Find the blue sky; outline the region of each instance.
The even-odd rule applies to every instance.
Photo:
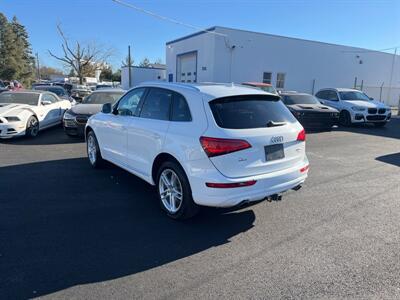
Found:
[[[153,12],[204,28],[217,25],[288,36],[373,49],[383,49],[400,45],[400,0],[350,1],[294,1],[236,0],[123,0]],[[61,55],[60,40],[56,30],[56,24],[60,23],[66,34],[72,40],[76,39],[85,42],[94,42],[114,49],[114,55],[110,61],[114,68],[118,68],[127,52],[127,46],[131,44],[134,60],[138,62],[147,56],[152,61],[158,58],[165,60],[165,42],[195,32],[192,29],[162,21],[119,5],[110,0],[0,0],[0,11],[10,18],[15,14],[28,31],[33,50],[39,53],[42,65],[61,67],[61,65],[47,54],[47,48]]]

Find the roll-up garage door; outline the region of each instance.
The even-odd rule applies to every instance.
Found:
[[[177,82],[183,82],[190,83],[197,82],[197,52],[193,52],[184,54],[177,56]]]

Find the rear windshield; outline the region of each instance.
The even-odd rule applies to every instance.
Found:
[[[209,103],[215,120],[219,127],[233,129],[244,129],[269,127],[269,123],[291,123],[296,122],[296,119],[279,99],[275,97],[263,95],[248,95],[243,96],[235,96],[215,99]]]

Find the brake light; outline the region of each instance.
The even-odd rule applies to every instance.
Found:
[[[252,147],[248,142],[244,140],[232,139],[227,139],[207,137],[200,137],[200,142],[202,146],[208,157],[213,157],[230,153],[246,149]]]
[[[306,133],[304,129],[303,129],[298,133],[297,140],[298,141],[305,141],[306,139]]]
[[[256,182],[256,180],[251,180],[251,181],[232,183],[206,183],[206,186],[212,188],[233,188],[250,186],[254,185]]]
[[[301,171],[299,172],[303,173],[309,170],[309,165],[307,165],[299,170]]]

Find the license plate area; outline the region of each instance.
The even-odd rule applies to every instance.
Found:
[[[272,161],[284,158],[284,149],[283,144],[274,144],[276,145],[272,145],[264,146],[265,154],[266,161]]]

